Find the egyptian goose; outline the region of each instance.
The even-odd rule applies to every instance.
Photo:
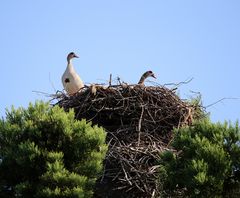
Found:
[[[64,88],[68,94],[69,95],[73,95],[79,91],[80,89],[84,87],[84,83],[83,82],[80,78],[78,74],[76,72],[72,64],[72,59],[74,58],[78,58],[78,56],[73,52],[72,52],[68,54],[67,59],[67,67],[63,75],[62,76],[62,83]]]
[[[138,83],[139,84],[137,85],[144,86],[144,80],[145,82],[146,78],[151,77],[156,78],[153,72],[152,71],[148,71],[144,73],[141,77]]]

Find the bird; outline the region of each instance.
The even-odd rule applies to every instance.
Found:
[[[138,83],[138,85],[143,86],[144,86],[144,81],[145,83],[146,78],[151,77],[155,78],[156,80],[156,78],[153,72],[151,71],[146,71],[141,77]]]
[[[79,58],[74,52],[70,52],[67,57],[67,67],[65,71],[62,76],[62,83],[64,88],[68,95],[71,95],[69,96],[76,94],[80,89],[84,87],[84,83],[83,82],[79,76],[76,72],[72,64],[72,59],[75,58]]]

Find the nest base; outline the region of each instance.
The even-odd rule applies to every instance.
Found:
[[[161,181],[159,181],[158,163],[162,152],[170,149],[168,145],[173,136],[173,128],[177,128],[182,126],[191,124],[194,116],[194,107],[188,103],[180,99],[173,90],[160,86],[148,87],[117,85],[105,88],[100,86],[95,86],[87,87],[77,94],[69,97],[63,95],[57,104],[62,107],[67,111],[71,108],[74,108],[76,118],[80,120],[83,118],[105,128],[107,132],[107,141],[109,148],[105,161],[104,171],[102,177],[97,181],[95,197],[145,197],[159,197],[162,192],[160,192],[161,186]]]

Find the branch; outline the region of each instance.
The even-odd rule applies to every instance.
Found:
[[[218,103],[223,101],[224,100],[239,100],[240,98],[228,97],[229,98],[225,97],[220,99],[219,100],[204,107],[204,108],[208,108]]]
[[[164,84],[164,86],[175,85],[173,86],[178,87],[183,84],[187,84],[191,82],[194,78],[193,77],[188,80],[182,81],[178,83],[168,83]]]

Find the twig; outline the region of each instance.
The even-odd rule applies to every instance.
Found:
[[[141,127],[142,119],[144,111],[144,106],[142,106],[141,110],[142,108],[141,113],[138,124],[138,133],[139,131],[138,136],[138,146],[139,146],[141,138]]]
[[[193,77],[188,80],[182,81],[178,83],[168,83],[164,84],[164,86],[175,85],[173,86],[178,87],[183,84],[187,84],[191,82],[194,78]]]
[[[63,92],[59,91],[58,91],[54,94],[50,94],[45,92],[39,91],[31,91],[34,93],[41,94],[45,96],[46,97],[50,97],[54,99],[61,98],[65,97],[66,96]]]
[[[51,79],[51,75],[49,71],[49,80],[54,91],[55,93],[56,91],[55,87]]]
[[[207,108],[208,108],[216,104],[225,100],[239,100],[240,98],[228,97],[229,98],[225,97],[223,98],[222,98],[217,101],[206,106],[204,107]]]
[[[109,85],[110,86],[111,86],[112,80],[112,74],[110,74]]]

